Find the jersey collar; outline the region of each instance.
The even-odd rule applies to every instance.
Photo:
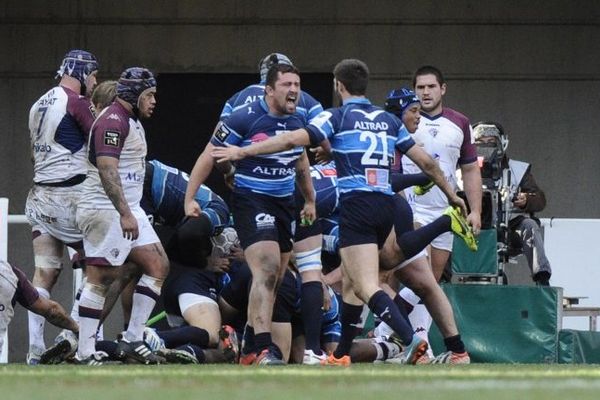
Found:
[[[343,105],[352,104],[366,104],[370,105],[371,104],[370,100],[364,97],[349,97],[343,101]]]

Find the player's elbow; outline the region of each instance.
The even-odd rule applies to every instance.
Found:
[[[286,149],[291,149],[295,147],[299,147],[306,146],[310,144],[310,139],[307,131],[303,129],[301,129],[291,132],[287,135],[281,135],[286,137]]]

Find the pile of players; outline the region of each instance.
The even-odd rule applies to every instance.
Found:
[[[65,328],[48,349],[43,341],[44,316],[29,313],[30,347],[27,362],[51,364],[67,361],[96,366],[108,362],[133,362],[146,364],[238,362],[247,365],[281,365],[290,362],[317,365],[348,365],[352,362],[427,363],[463,364],[471,362],[455,323],[451,305],[438,284],[437,265],[447,262],[454,234],[476,251],[475,237],[480,227],[481,181],[467,118],[441,104],[446,85],[439,70],[429,66],[418,69],[413,83],[417,93],[405,88],[391,91],[383,108],[372,105],[365,96],[369,75],[368,67],[358,59],[342,60],[334,69],[334,86],[343,106],[327,110],[300,88],[300,74],[288,57],[274,52],[260,61],[261,82],[244,89],[228,99],[210,141],[189,174],[155,160],[146,161],[146,141],[141,119],[150,118],[156,105],[156,80],[149,70],[139,67],[127,68],[117,80],[96,85],[98,62],[91,53],[75,49],[67,54],[58,72],[60,83],[36,101],[29,113],[35,180],[25,208],[32,227],[36,268],[32,283],[40,297],[47,299],[61,270],[64,245],[75,250],[77,263],[85,265],[85,279]],[[102,340],[102,322],[121,295],[126,327],[116,341]],[[214,168],[221,172],[233,191],[229,204],[203,184]],[[426,337],[432,318],[442,333],[447,351],[433,357]],[[160,297],[170,329],[156,331],[146,325]],[[374,338],[358,339],[369,311],[379,323]],[[470,210],[456,193],[455,167],[461,167]],[[314,152],[319,163],[310,166],[306,148]]]

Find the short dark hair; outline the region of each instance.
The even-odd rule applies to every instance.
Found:
[[[413,75],[413,79],[412,83],[414,89],[416,85],[416,81],[418,76],[429,75],[435,75],[438,82],[440,86],[445,83],[445,81],[441,70],[436,67],[429,65],[425,65],[418,68]]]
[[[351,95],[364,95],[366,92],[369,76],[369,71],[368,67],[364,62],[357,59],[344,59],[337,64],[334,69],[333,72],[335,79],[342,83]]]
[[[284,74],[285,73],[293,73],[300,76],[298,69],[292,65],[284,64],[275,64],[270,67],[267,73],[266,82],[266,86],[275,87],[275,83],[278,78],[278,73]]]

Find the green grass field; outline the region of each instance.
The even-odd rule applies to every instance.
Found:
[[[227,365],[183,366],[123,366],[119,365],[96,367],[70,366],[45,366],[31,367],[20,364],[0,366],[1,400],[24,399],[76,399],[80,400],[113,399],[159,399],[163,400],[196,399],[226,400],[249,399],[265,400],[272,399],[290,400],[327,399],[352,400],[406,399],[489,400],[509,399],[578,400],[600,398],[600,366],[548,365],[511,365],[483,364],[464,366],[420,366],[354,365],[349,368],[290,366],[284,367],[246,367]]]

